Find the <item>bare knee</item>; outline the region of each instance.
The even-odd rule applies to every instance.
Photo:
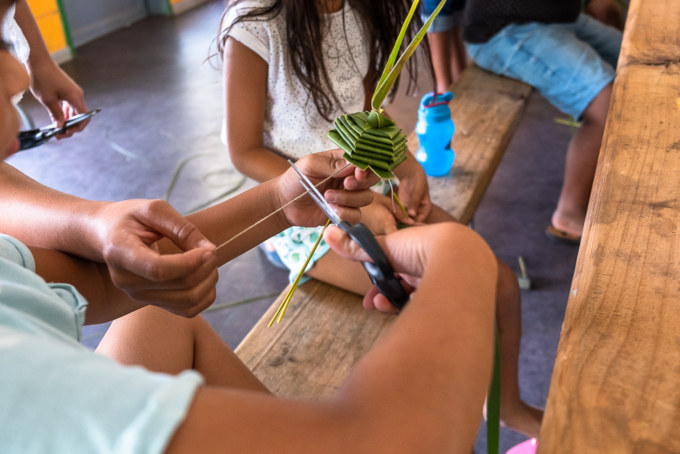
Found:
[[[605,86],[591,102],[583,113],[583,119],[584,125],[600,125],[604,126],[609,108],[613,84],[611,82]]]
[[[498,268],[497,295],[498,306],[497,304],[497,310],[500,315],[517,312],[519,310],[521,297],[519,286],[515,273],[506,263],[497,258]]]

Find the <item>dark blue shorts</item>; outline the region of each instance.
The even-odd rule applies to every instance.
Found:
[[[457,26],[462,25],[463,11],[465,4],[465,0],[447,0],[440,12],[431,25],[428,31],[431,32],[441,32],[449,30]],[[421,7],[421,16],[424,23],[430,15],[439,4],[439,0],[422,0]]]

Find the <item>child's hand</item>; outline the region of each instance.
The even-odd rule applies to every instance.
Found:
[[[65,121],[76,114],[88,112],[88,108],[84,100],[83,91],[60,67],[50,60],[39,65],[34,65],[30,67],[32,83],[31,90],[34,95],[48,111],[52,120],[58,127],[62,127]],[[85,128],[90,120],[86,120],[67,129],[64,133],[57,135],[57,139],[69,137]]]
[[[369,188],[377,182],[377,177],[372,177],[368,174],[373,172],[365,172],[349,164],[342,156],[342,150],[330,150],[330,151],[309,155],[297,161],[296,165],[310,180],[313,184],[317,184],[331,175],[335,175],[318,188],[342,219],[350,223],[357,223],[361,217],[359,208],[370,204],[373,199],[373,192]],[[323,224],[327,218],[309,196],[303,196],[283,211],[289,225],[308,226],[315,226]],[[294,199],[304,191],[296,172],[291,168],[278,178],[277,185],[280,207]]]
[[[450,222],[439,223],[399,230],[391,234],[376,238],[385,253],[397,276],[401,279],[405,289],[411,293],[420,286],[422,291],[427,284],[430,294],[455,295],[457,287],[471,285],[480,286],[476,291],[488,292],[493,296],[497,277],[497,263],[494,254],[479,235],[472,230],[461,224]],[[330,247],[339,255],[352,261],[370,261],[368,254],[346,234],[337,227],[329,227],[324,234],[324,238]],[[364,297],[363,306],[368,309],[376,309],[386,312],[397,312],[389,301],[373,287]],[[462,275],[469,276],[462,280],[452,279],[452,274],[458,278]],[[442,302],[449,300],[446,298],[436,298]],[[487,283],[482,285],[481,278]],[[490,304],[494,298],[489,298]]]
[[[439,228],[442,224],[420,228],[411,228],[398,231],[386,236],[376,238],[384,251],[406,290],[410,292],[414,291],[420,282],[420,278],[427,266],[431,244],[431,239],[426,229]],[[324,234],[324,239],[332,249],[342,257],[355,261],[370,261],[370,257],[362,248],[340,229],[333,226],[328,228]],[[394,313],[398,310],[373,286],[364,296],[363,304],[366,309],[375,309],[385,312]]]
[[[414,220],[418,222],[423,222],[428,216],[432,208],[432,204],[429,193],[429,188],[426,175],[421,165],[415,159],[409,152],[409,158],[394,171],[399,179],[398,195],[402,203],[406,208],[409,216]]]
[[[392,211],[381,199],[385,199],[387,197],[376,194],[373,203],[361,209],[361,222],[367,226],[375,235],[384,235],[397,231],[397,223],[394,215]]]
[[[102,259],[107,265],[112,282],[136,301],[159,306],[179,315],[192,317],[214,302],[218,275],[215,246],[200,233],[197,228],[165,202],[157,200],[131,200],[123,202],[104,204],[95,215],[95,229]],[[162,255],[159,251],[157,242],[166,237],[180,250],[176,253]]]

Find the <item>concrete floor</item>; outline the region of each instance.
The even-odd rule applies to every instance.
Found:
[[[44,184],[82,197],[103,200],[119,200],[129,198],[165,198],[174,178],[176,182],[168,200],[181,212],[187,212],[240,185],[242,177],[231,169],[226,151],[219,139],[222,116],[222,100],[219,69],[207,61],[222,9],[222,2],[209,2],[176,18],[151,17],[78,48],[76,57],[62,67],[83,87],[89,107],[103,110],[83,132],[67,140],[51,143],[13,157],[9,162]],[[558,196],[569,129],[553,121],[562,115],[537,95],[532,95],[527,111],[475,217],[475,227],[487,240],[499,256],[517,270],[517,256],[523,256],[534,288],[523,292],[523,336],[520,360],[520,384],[524,399],[533,405],[544,406],[577,252],[575,247],[553,243],[543,235]],[[217,303],[204,315],[231,347],[235,347],[286,284],[286,272],[272,267],[256,248],[220,268]],[[408,97],[402,91],[388,111],[407,133],[413,129],[419,97],[431,89],[429,80],[423,80],[418,92]],[[46,112],[29,95],[21,104],[39,127],[49,122]],[[108,325],[99,325],[85,328],[84,344],[95,347]],[[501,433],[501,453],[526,438],[505,429]],[[482,422],[476,452],[485,452],[484,426]],[[237,192],[254,185],[249,180]]]

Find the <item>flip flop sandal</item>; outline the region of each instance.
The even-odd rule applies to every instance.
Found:
[[[581,240],[581,236],[568,233],[551,225],[546,228],[545,233],[547,237],[555,241],[571,245],[579,245]]]

